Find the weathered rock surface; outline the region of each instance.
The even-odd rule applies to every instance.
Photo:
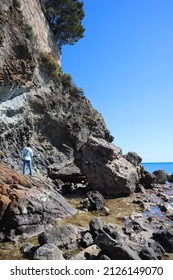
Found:
[[[82,175],[79,168],[75,165],[73,161],[68,161],[58,165],[52,165],[48,166],[48,176],[52,179],[54,180],[59,179],[63,182],[66,183],[83,183],[81,182],[85,181],[86,177]]]
[[[56,245],[50,243],[39,247],[35,252],[33,258],[35,260],[64,260],[64,258],[61,251]]]
[[[76,227],[72,225],[68,224],[67,224],[63,226],[56,226],[46,230],[38,236],[38,240],[40,245],[49,244],[49,243],[54,244],[59,248],[62,249],[75,249],[78,247],[78,243],[80,239],[81,241],[81,235],[80,230]]]
[[[43,231],[47,224],[52,224],[68,215],[76,214],[76,210],[71,207],[59,193],[55,190],[50,182],[45,182],[39,181],[32,179],[32,180],[22,175],[10,170],[2,163],[0,163],[0,230],[3,234],[4,238],[14,239],[16,235],[24,238],[35,235]]]
[[[125,155],[123,155],[124,158],[130,162],[135,166],[137,166],[141,163],[142,159],[136,152],[129,152]]]
[[[160,230],[157,232],[153,233],[153,239],[160,243],[163,248],[168,252],[173,252],[173,230],[171,227],[170,229],[166,229]]]
[[[161,259],[165,252],[164,248],[156,241],[147,237],[142,239],[140,234],[135,240],[131,235],[123,234],[121,230],[116,227],[116,225],[112,225],[108,224],[104,225],[101,223],[99,219],[93,219],[90,223],[90,231],[93,236],[95,244],[102,250],[102,255],[104,255],[111,259],[123,260],[124,259],[137,260],[142,259],[147,260],[156,260]]]
[[[60,164],[73,160],[77,150],[87,139],[90,134],[111,141],[113,139],[106,127],[105,123],[100,113],[95,110],[90,103],[87,98],[80,94],[81,91],[74,85],[72,81],[64,78],[56,77],[56,79],[49,75],[46,65],[41,60],[41,54],[50,50],[53,55],[57,58],[57,63],[60,64],[60,55],[59,51],[56,47],[44,16],[41,10],[40,1],[33,0],[30,6],[26,0],[21,0],[21,9],[16,8],[12,0],[2,0],[0,4],[0,113],[1,117],[0,122],[0,148],[5,156],[3,161],[19,172],[20,166],[19,155],[24,145],[29,141],[34,151],[34,171],[39,171],[43,174],[47,174],[47,166],[54,164]],[[33,34],[32,40],[27,38],[28,28]],[[45,36],[41,36],[44,32]]]
[[[156,176],[156,183],[159,184],[165,184],[165,183],[168,179],[168,174],[163,170],[157,170],[152,173]]]
[[[155,187],[156,181],[156,176],[152,173],[150,173],[146,171],[144,171],[144,173],[142,177],[141,179],[140,177],[140,183],[147,189],[151,189]]]
[[[89,185],[92,190],[98,190],[101,194],[108,195],[129,195],[135,191],[136,185],[138,181],[138,175],[135,167],[128,161],[122,157],[122,153],[121,148],[107,142],[107,141],[93,137],[89,137],[86,143],[82,145],[75,160],[75,164],[81,169],[82,174],[86,175]]]

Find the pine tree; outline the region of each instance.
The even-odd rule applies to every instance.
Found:
[[[84,17],[84,12],[83,7],[84,3],[80,1],[76,0],[42,0],[45,9],[45,13],[51,29],[55,37],[57,44],[60,48],[64,45],[68,44],[72,45],[80,39],[84,37],[84,32],[85,30],[82,25],[82,21]]]

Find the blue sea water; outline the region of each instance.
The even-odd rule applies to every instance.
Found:
[[[173,162],[151,162],[143,163],[142,161],[141,165],[145,168],[144,169],[147,171],[151,173],[154,171],[159,170],[164,170],[167,174],[172,175],[173,173]]]

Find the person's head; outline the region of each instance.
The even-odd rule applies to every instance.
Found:
[[[31,146],[29,142],[27,145],[27,147],[30,147]]]

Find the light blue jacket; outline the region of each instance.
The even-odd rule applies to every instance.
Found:
[[[22,152],[22,158],[25,160],[31,160],[31,159],[33,156],[33,152],[31,148],[29,147],[24,147],[23,151]]]

